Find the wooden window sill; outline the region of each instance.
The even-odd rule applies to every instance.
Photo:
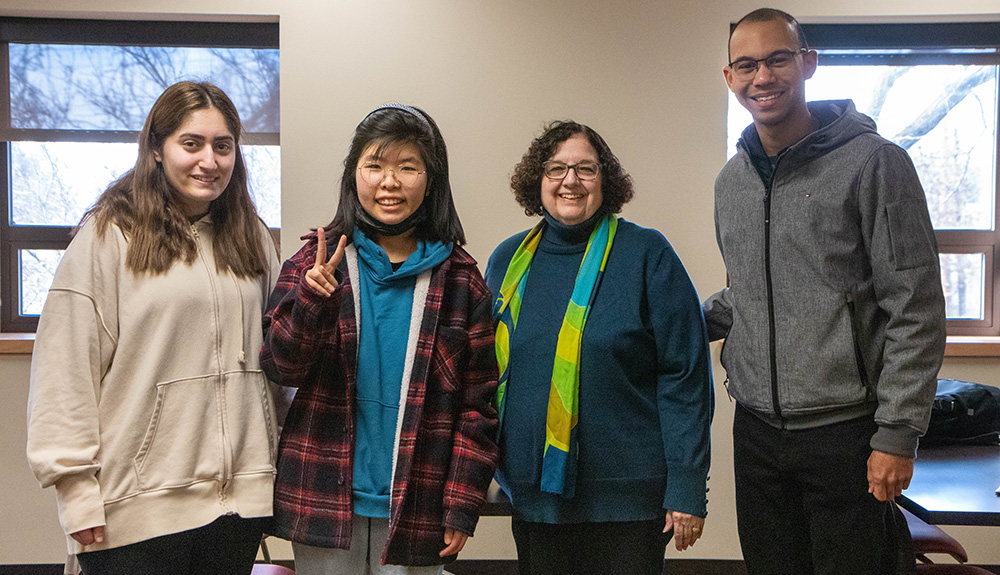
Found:
[[[947,341],[945,355],[947,357],[1000,357],[1000,337],[994,336],[948,336]]]
[[[28,354],[32,353],[35,337],[35,333],[0,333],[0,355]]]

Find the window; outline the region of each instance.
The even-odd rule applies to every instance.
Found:
[[[0,331],[33,331],[59,258],[69,242],[71,230],[110,182],[135,165],[138,133],[153,102],[166,87],[180,80],[210,81],[224,90],[235,103],[247,132],[242,140],[251,188],[259,213],[272,229],[280,228],[279,67],[277,23],[167,22],[0,18],[0,164],[6,172],[0,183],[5,198],[0,213]]]
[[[803,24],[803,29],[811,47],[818,50],[820,67],[806,86],[808,100],[852,99],[859,110],[877,121],[879,133],[907,150],[921,179],[938,242],[950,335],[1000,335],[1000,270],[996,264],[1000,255],[1000,236],[997,226],[999,104],[997,75],[1000,70],[1000,22],[937,24]],[[743,128],[753,120],[730,93],[729,114],[729,154],[735,153],[735,144]]]

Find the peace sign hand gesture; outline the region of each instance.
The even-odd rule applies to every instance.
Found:
[[[308,270],[305,275],[306,283],[328,298],[340,284],[335,278],[334,272],[343,258],[347,242],[347,236],[342,234],[335,251],[328,261],[326,258],[327,246],[324,227],[317,228],[318,246],[314,266]]]

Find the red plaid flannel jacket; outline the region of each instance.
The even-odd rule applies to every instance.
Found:
[[[445,526],[472,535],[495,467],[497,414],[491,403],[498,381],[489,291],[471,255],[456,245],[451,255],[432,272],[408,389],[400,415],[403,420],[392,487],[389,536],[382,563],[435,566],[456,557],[441,558]],[[264,318],[265,337],[260,360],[267,375],[283,385],[299,388],[289,411],[279,444],[272,534],[299,543],[328,548],[349,548],[352,522],[352,485],[358,334],[352,282],[344,260],[338,270],[339,288],[327,299],[305,283],[304,274],[314,264],[317,247],[316,234],[308,234],[306,245],[284,264]]]

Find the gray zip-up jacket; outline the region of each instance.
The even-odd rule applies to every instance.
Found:
[[[730,279],[730,287],[711,296],[703,305],[711,339],[727,338],[721,355],[731,397],[773,425],[790,429],[816,427],[873,413],[879,427],[870,444],[874,450],[913,458],[919,436],[925,433],[945,345],[945,314],[936,243],[921,184],[906,152],[878,135],[873,120],[857,112],[850,100],[809,103],[811,113],[820,119],[822,127],[780,153],[772,168],[753,125],[744,130],[737,152],[720,173],[715,184],[715,216],[717,239]]]

